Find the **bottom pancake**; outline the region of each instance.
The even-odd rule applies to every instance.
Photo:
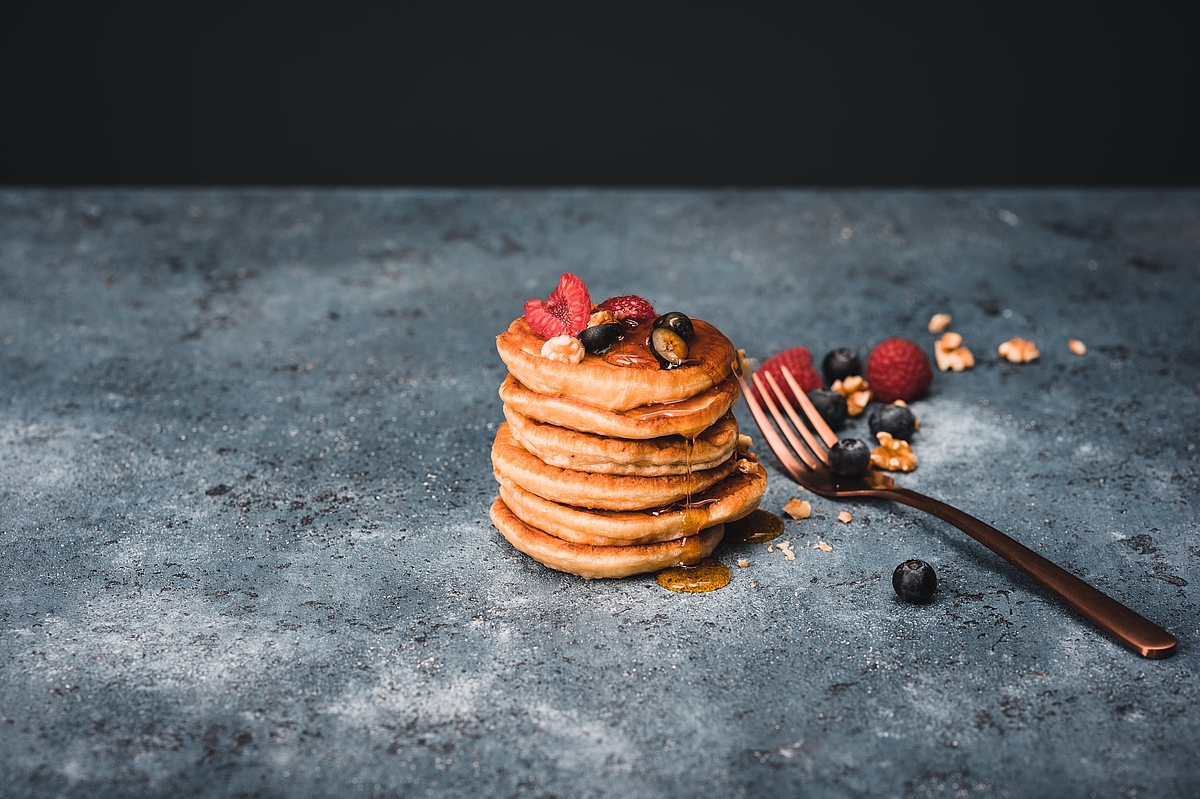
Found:
[[[546,500],[523,489],[511,480],[500,477],[500,496],[512,513],[527,524],[557,538],[581,545],[620,546],[648,544],[678,539],[714,525],[739,520],[757,508],[767,484],[766,472],[758,463],[743,461],[736,472],[705,492],[694,496],[691,507],[672,506],[639,511],[588,510]]]
[[[692,565],[712,553],[723,537],[724,525],[717,525],[701,531],[695,535],[668,542],[631,546],[594,546],[571,543],[551,536],[526,524],[516,517],[499,497],[491,506],[490,515],[495,526],[515,548],[550,568],[589,578],[615,578],[656,571],[680,565]]]

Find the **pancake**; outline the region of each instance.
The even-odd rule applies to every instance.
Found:
[[[686,400],[719,384],[729,376],[735,352],[730,341],[713,326],[701,320],[692,319],[694,334],[688,341],[689,358],[684,365],[674,369],[661,369],[645,343],[652,328],[652,322],[645,322],[625,333],[625,339],[603,355],[588,355],[578,364],[550,360],[540,354],[546,340],[532,332],[523,317],[513,321],[508,330],[497,337],[497,350],[512,375],[534,392],[551,396],[585,398],[593,406],[615,411],[624,411],[646,405]]]
[[[499,388],[499,395],[503,402],[531,419],[560,427],[616,438],[644,440],[672,435],[693,437],[710,427],[728,412],[741,394],[736,380],[731,377],[693,397],[670,404],[649,405],[618,412],[602,409],[576,398],[550,396],[533,392],[510,374]]]
[[[586,578],[615,578],[656,571],[675,566],[695,564],[713,552],[724,534],[724,525],[717,525],[701,531],[695,535],[667,542],[632,546],[592,546],[573,543],[556,538],[526,524],[516,517],[499,497],[491,507],[490,516],[495,526],[515,548],[550,568],[579,575]]]
[[[668,505],[707,490],[734,472],[739,460],[736,455],[718,467],[688,474],[649,477],[608,475],[563,469],[548,465],[522,447],[512,435],[507,422],[499,425],[491,453],[494,469],[498,477],[507,478],[534,494],[553,501],[583,507],[610,510],[640,510]]]
[[[527,524],[557,538],[577,544],[604,546],[640,545],[678,539],[714,525],[739,520],[757,508],[766,487],[766,473],[762,465],[744,460],[740,469],[705,492],[694,496],[692,506],[685,508],[676,506],[640,511],[587,510],[546,500],[526,491],[510,480],[500,478],[500,497],[512,513]]]
[[[738,439],[738,426],[732,415],[728,413],[692,441],[679,436],[642,440],[629,440],[593,435],[535,421],[521,414],[510,406],[504,405],[504,411],[511,434],[528,451],[549,465],[586,472],[623,475],[656,476],[715,468],[730,458],[736,451]]]

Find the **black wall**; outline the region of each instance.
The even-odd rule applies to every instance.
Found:
[[[820,4],[594,3],[397,4],[380,13],[331,4],[275,10],[177,3],[138,13],[99,4],[23,12],[2,25],[0,63],[6,76],[0,184],[827,185],[1200,184],[1196,129],[1197,67],[1193,37],[1183,17],[1136,6],[1071,10],[1036,5],[896,2],[874,6],[829,0]]]

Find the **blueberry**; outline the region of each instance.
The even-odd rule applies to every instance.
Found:
[[[667,328],[674,331],[682,338],[686,340],[691,338],[694,334],[694,327],[690,318],[686,315],[680,312],[669,312],[656,318],[654,322],[654,328]]]
[[[915,603],[925,603],[931,599],[937,588],[937,579],[933,568],[927,563],[918,559],[910,559],[900,564],[893,573],[892,582],[894,590],[902,600]]]
[[[912,412],[907,407],[888,404],[873,405],[868,412],[867,420],[872,439],[881,431],[887,432],[896,439],[910,442],[916,430],[916,419]]]
[[[655,327],[652,332],[649,343],[653,353],[663,367],[668,369],[678,367],[688,358],[689,350],[687,343],[683,337],[673,329],[666,327]]]
[[[822,372],[826,382],[831,385],[835,380],[839,380],[852,375],[863,375],[863,365],[861,360],[855,352],[846,348],[841,348],[829,352],[822,361]]]
[[[602,354],[619,341],[623,332],[623,326],[619,323],[610,323],[591,326],[580,333],[578,337],[587,352],[593,354]]]
[[[845,424],[848,414],[847,403],[844,396],[835,392],[825,389],[817,389],[808,392],[807,396],[821,416],[832,429],[839,429]]]
[[[854,476],[863,474],[867,469],[870,463],[870,451],[866,444],[860,440],[851,438],[841,440],[829,449],[828,458],[830,469],[837,474],[844,476]]]

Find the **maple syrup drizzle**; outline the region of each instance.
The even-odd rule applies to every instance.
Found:
[[[693,455],[696,435],[684,438],[685,444],[686,472],[687,478],[685,489],[685,509],[692,507],[693,471]]]
[[[780,536],[784,528],[783,520],[775,514],[760,509],[754,511],[742,519],[734,522],[727,522],[723,543],[734,544],[761,543],[772,540]]]
[[[617,342],[602,356],[606,362],[617,366],[649,370],[658,370],[660,365],[648,346],[649,333],[653,328],[653,320],[639,322],[626,330]]]
[[[705,559],[694,565],[673,567],[658,573],[655,578],[658,585],[668,590],[689,593],[701,593],[714,591],[724,587],[730,582],[731,576],[730,568],[719,562],[711,559]]]

